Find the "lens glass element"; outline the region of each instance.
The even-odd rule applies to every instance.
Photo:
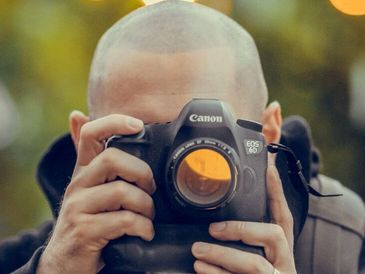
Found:
[[[231,181],[231,170],[226,158],[222,156],[222,154],[214,150],[205,148],[195,150],[186,155],[177,168],[176,179],[177,186],[180,192],[184,197],[186,199],[194,203],[202,206],[212,204],[217,202],[224,198],[230,189]]]

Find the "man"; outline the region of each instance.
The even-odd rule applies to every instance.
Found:
[[[33,235],[43,246],[37,250],[30,261],[17,272],[22,273],[96,273],[105,267],[100,253],[110,240],[129,235],[149,241],[154,237],[153,219],[154,208],[151,196],[157,187],[150,167],[141,160],[120,150],[109,148],[104,150],[104,140],[115,134],[135,134],[142,130],[144,123],[167,122],[175,119],[183,106],[194,97],[220,99],[228,104],[235,116],[261,122],[263,126],[263,132],[268,143],[280,141],[282,122],[280,105],[275,101],[265,108],[267,101],[267,90],[255,44],[249,34],[234,22],[220,13],[202,6],[176,1],[168,1],[137,10],[116,23],[101,39],[95,54],[90,74],[88,95],[89,105],[89,117],[75,110],[70,116],[70,130],[72,141],[66,137],[54,145],[42,161],[39,174],[40,181],[46,192],[57,220],[48,241],[43,244],[51,225],[46,226],[41,234]],[[239,240],[245,243],[264,247],[265,257],[221,246],[199,242],[192,245],[192,253],[196,259],[194,268],[197,273],[297,273],[293,253],[293,220],[284,195],[279,175],[274,164],[274,159],[270,159],[267,174],[268,193],[272,224],[232,221],[210,224],[209,233],[218,240]],[[352,262],[340,273],[352,273],[346,270],[356,271],[362,238],[351,234],[356,263]],[[60,210],[56,210],[60,199],[59,193],[66,185],[58,182],[59,177],[69,178]],[[364,211],[362,203],[355,199],[356,207],[362,220]],[[65,152],[72,151],[72,142],[77,155]],[[364,231],[364,221],[358,226]],[[312,257],[306,254],[303,260]],[[17,246],[19,242],[12,242],[13,246]],[[305,248],[299,252],[305,254]],[[327,270],[322,273],[333,273]]]

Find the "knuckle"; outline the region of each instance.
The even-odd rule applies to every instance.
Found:
[[[67,187],[64,194],[64,200],[70,196],[75,190],[75,188],[74,184],[75,184],[72,180],[71,182]]]
[[[79,173],[75,175],[72,179],[70,183],[67,187],[65,193],[67,195],[69,195],[75,191],[76,187],[76,186],[81,185],[84,180],[83,177],[84,177],[80,171]]]
[[[74,220],[73,223],[73,230],[72,228],[73,239],[79,243],[82,243],[86,242],[88,237],[87,236],[88,226],[84,224],[84,221],[76,220]]]
[[[243,234],[245,229],[245,223],[243,222],[239,221],[235,223],[236,228],[236,232],[239,234]]]
[[[82,224],[81,218],[80,215],[76,214],[73,215],[69,217],[60,219],[60,223],[61,221],[66,228],[66,229],[72,236],[72,238],[77,239],[83,239],[85,232],[85,228]]]
[[[255,273],[263,273],[267,272],[266,268],[265,267],[266,261],[262,258],[259,256],[253,256],[251,260],[252,264],[252,268],[250,272]]]
[[[114,200],[118,200],[117,201],[124,197],[126,197],[128,194],[127,188],[125,187],[124,183],[120,182],[113,182],[113,185],[114,189],[112,195]]]
[[[92,221],[92,217],[84,216],[80,217],[79,217],[77,221],[78,223],[78,227],[83,228],[83,230],[85,230],[91,227],[92,227],[93,223]]]
[[[67,217],[70,217],[74,215],[78,210],[79,203],[75,195],[72,195],[63,201],[63,207],[62,205],[64,215]],[[72,219],[71,217],[70,219]]]
[[[276,223],[282,225],[286,227],[289,226],[293,226],[294,223],[293,218],[289,209],[286,209],[288,210],[284,210],[281,214],[278,214],[275,219]]]
[[[80,130],[80,139],[90,139],[92,136],[92,127],[91,129],[90,123],[87,123],[83,125]]]
[[[102,164],[105,166],[110,167],[114,167],[116,164],[117,158],[116,153],[116,149],[112,148],[107,148],[103,153],[101,159]]]
[[[285,234],[283,228],[281,226],[276,224],[272,224],[271,227],[271,231],[272,239],[270,240],[274,241],[283,240],[281,239],[285,238]]]
[[[123,215],[121,219],[121,225],[124,227],[129,227],[133,226],[136,222],[136,215],[133,213],[129,211],[123,211]]]

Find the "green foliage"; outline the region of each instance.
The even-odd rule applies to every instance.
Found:
[[[17,106],[20,116],[20,130],[17,138],[12,145],[0,152],[0,236],[12,234],[23,228],[32,227],[51,215],[46,202],[36,185],[34,177],[36,166],[42,152],[53,138],[68,130],[67,117],[71,110],[78,109],[86,112],[86,95],[88,72],[96,44],[103,32],[122,16],[142,5],[141,1],[106,0],[102,1],[20,0],[0,1],[0,79],[8,89]],[[248,30],[257,41],[271,98],[281,102],[285,115],[302,114],[312,125],[314,138],[323,155],[323,172],[342,181],[346,185],[365,196],[362,169],[365,159],[364,132],[357,131],[351,124],[349,118],[349,67],[356,59],[365,54],[365,17],[352,17],[341,14],[330,5],[329,1],[303,0],[289,0],[278,2],[273,0],[257,1],[240,0],[227,2],[225,7],[220,1],[203,1],[205,5],[220,6],[232,9],[231,16]]]
[[[349,118],[349,80],[350,66],[365,53],[365,16],[355,17],[342,14],[333,8],[329,1],[284,1],[285,8],[278,6],[276,1],[267,0],[264,5],[262,1],[235,1],[236,5],[234,16],[237,21],[247,28],[257,42],[262,61],[271,99],[276,99],[282,104],[284,116],[298,114],[306,118],[311,126],[315,142],[322,152],[322,172],[342,181],[347,186],[355,190],[364,197],[365,193],[362,170],[365,160],[364,133],[357,130],[353,127]],[[262,11],[262,16],[256,15]]]

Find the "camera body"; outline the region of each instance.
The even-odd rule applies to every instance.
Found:
[[[163,124],[147,124],[139,134],[126,136],[114,136],[106,142],[108,147],[114,147],[136,156],[149,164],[153,172],[157,188],[152,197],[154,202],[156,215],[154,221],[156,232],[155,239],[150,243],[131,237],[124,237],[111,243],[106,249],[103,255],[107,265],[115,265],[114,269],[128,271],[192,270],[191,242],[204,240],[215,242],[209,235],[207,228],[209,223],[227,220],[237,220],[259,222],[269,222],[270,218],[267,206],[266,185],[267,150],[261,124],[245,120],[235,120],[222,101],[214,99],[193,99],[183,109],[175,121]],[[224,245],[233,245],[238,248],[261,254],[262,248],[248,247],[241,243],[219,242]],[[156,269],[159,265],[167,265],[167,267]],[[159,264],[153,262],[159,256]],[[162,263],[160,259],[166,259],[166,264]]]

